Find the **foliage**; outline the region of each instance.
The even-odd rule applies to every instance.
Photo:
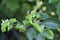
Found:
[[[7,36],[11,35],[12,36],[10,33],[14,34],[15,38],[13,37],[9,39],[11,40],[15,40],[16,37],[16,40],[60,40],[60,0],[2,0],[1,3],[0,9],[1,13],[1,15],[2,15],[0,19],[2,19],[1,28],[1,35],[0,33],[1,37],[0,35],[1,39],[1,40],[5,40],[6,35],[9,35]]]

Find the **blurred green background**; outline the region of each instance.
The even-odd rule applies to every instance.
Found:
[[[15,18],[21,22],[24,20],[26,15],[31,12],[33,8],[36,4],[36,1],[38,0],[0,0],[0,22],[1,24],[1,20],[4,19],[4,20],[7,19]],[[55,35],[55,36],[54,40],[60,40],[60,30],[56,31],[58,30],[54,28],[58,28],[56,27],[60,28],[60,0],[41,0],[39,1],[43,1],[43,5],[41,6],[42,7],[37,10],[39,13],[39,10],[42,10],[43,13],[41,15],[43,16],[40,18],[42,23],[47,25],[48,28],[50,28],[55,29],[53,31]],[[4,36],[5,34],[1,32],[0,31],[0,36],[1,34],[0,38],[2,38],[2,40],[4,40]],[[20,35],[21,40],[27,40],[27,38],[23,39],[25,35],[21,36]],[[44,10],[45,8],[43,7],[46,7],[46,10]],[[46,40],[48,40],[47,38]],[[49,23],[50,23],[50,24],[49,25]],[[49,26],[50,26],[51,27],[49,27]],[[22,33],[21,32],[21,34],[22,34]]]

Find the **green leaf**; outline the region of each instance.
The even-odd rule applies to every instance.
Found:
[[[34,11],[32,11],[31,14],[33,17],[40,18],[42,16],[40,14]]]
[[[10,25],[7,27],[8,31],[10,31],[13,27],[14,26]]]
[[[36,35],[36,30],[33,28],[31,28],[27,30],[26,33],[27,36],[29,40],[33,40],[35,35]]]
[[[6,29],[10,23],[6,20],[5,21],[3,20],[1,24],[1,31],[4,32],[6,31]]]
[[[57,22],[50,20],[46,20],[42,22],[43,24],[43,26],[44,24],[46,28],[53,29],[57,29],[59,25]]]
[[[58,17],[60,21],[60,1],[57,5],[57,13],[59,17]]]
[[[40,20],[45,20],[51,17],[46,13],[40,13],[41,17],[40,16]]]
[[[36,18],[40,18],[41,17],[39,13],[35,13],[36,17]]]
[[[29,21],[25,20],[23,22],[24,25],[30,26],[31,24],[30,25]]]
[[[53,3],[58,1],[60,0],[49,0],[49,3]]]
[[[40,25],[36,22],[32,24],[35,29],[40,33],[42,33],[44,29],[44,26],[42,25]]]
[[[32,24],[32,15],[30,14],[26,16],[26,18],[29,22],[30,23]]]
[[[7,23],[5,22],[6,23],[1,23],[1,31],[4,32],[6,31]]]
[[[18,21],[14,18],[13,18],[9,20],[11,24],[12,22],[12,25],[15,21],[16,22]]]
[[[40,33],[38,33],[35,38],[37,40],[44,40],[44,39]]]
[[[23,31],[27,30],[26,29],[24,25],[17,24],[15,28],[16,29]]]
[[[49,39],[53,39],[54,37],[54,33],[50,30],[48,29],[44,31],[43,36],[44,36]]]

